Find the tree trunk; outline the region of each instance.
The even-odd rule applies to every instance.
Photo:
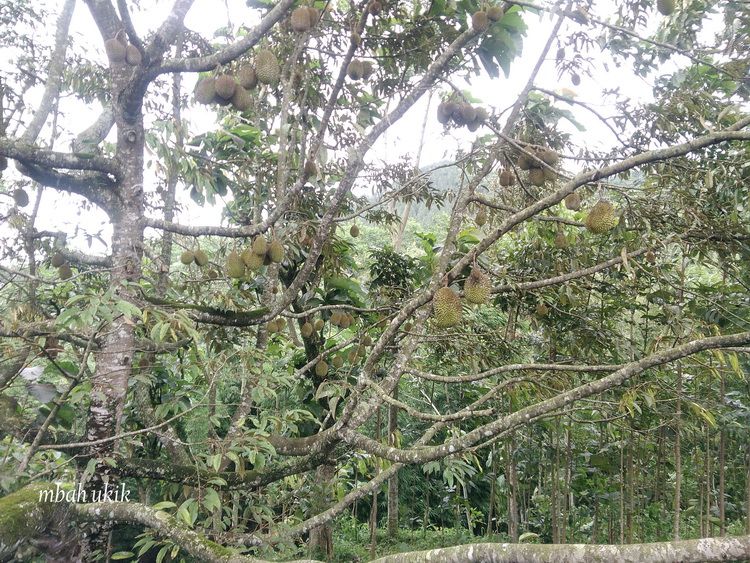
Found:
[[[718,497],[719,523],[719,533],[722,537],[726,535],[726,508],[725,501],[726,489],[725,476],[726,454],[726,431],[723,424],[720,431],[719,454],[718,462],[719,468],[719,486]],[[719,400],[721,405],[724,405],[725,395],[725,381],[723,373],[720,382],[720,396]]]
[[[515,451],[515,440],[512,435],[506,446],[507,450],[507,471],[509,492],[508,501],[508,533],[512,542],[517,542],[519,537],[518,493],[518,483],[517,470],[514,453]]]
[[[333,556],[333,532],[331,523],[326,523],[311,530],[309,536],[309,550],[312,557],[318,557],[327,560],[331,560]],[[320,494],[313,496],[317,499],[315,505],[316,513],[322,512],[331,500],[332,486],[336,473],[336,469],[334,465],[323,464],[318,467],[316,471],[316,481],[315,486],[320,489]]]
[[[675,485],[673,509],[673,536],[674,540],[680,540],[681,497],[682,469],[681,462],[681,437],[680,433],[681,425],[681,418],[682,372],[682,366],[678,361],[677,368],[677,398],[674,423],[675,429],[674,459],[675,473]]]
[[[399,514],[399,485],[398,472],[388,479],[387,506],[387,529],[388,537],[394,539],[398,536]],[[396,446],[396,435],[398,428],[398,407],[394,405],[389,405],[388,429],[389,445]],[[398,386],[393,390],[393,398],[398,399]]]

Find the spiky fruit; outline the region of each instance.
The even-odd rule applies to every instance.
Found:
[[[476,109],[468,103],[465,103],[460,106],[460,111],[461,117],[465,124],[469,124],[473,122],[476,118],[477,114]]]
[[[268,248],[268,253],[273,263],[279,263],[283,261],[285,253],[284,245],[277,239],[273,239]]]
[[[472,16],[472,27],[475,31],[479,32],[483,32],[487,30],[489,26],[489,19],[487,13],[484,11],[476,11]]]
[[[356,30],[352,30],[350,37],[353,44],[358,47],[361,45],[362,40],[361,36]]]
[[[246,90],[253,90],[257,85],[258,81],[254,67],[251,64],[247,63],[239,67],[236,73],[236,82]]]
[[[205,251],[201,249],[194,250],[194,260],[196,264],[200,267],[205,267],[208,263],[208,257]]]
[[[235,88],[235,91],[231,99],[231,103],[233,107],[239,111],[243,112],[247,110],[251,107],[252,103],[252,98],[247,90],[243,87],[237,84]]]
[[[12,193],[12,197],[15,203],[19,207],[26,207],[29,203],[29,198],[28,194],[25,190],[18,188],[20,189],[15,189]]]
[[[339,311],[334,311],[331,316],[330,319],[331,324],[335,326],[340,326],[340,325],[342,318],[342,313]]]
[[[566,196],[564,202],[567,209],[576,211],[580,209],[581,205],[582,199],[580,194],[576,192],[573,193]]]
[[[529,169],[529,182],[536,186],[542,186],[545,181],[545,174],[543,169],[535,168]]]
[[[317,319],[314,324],[314,329],[315,331],[319,331],[323,329],[325,325],[325,322],[321,319]]]
[[[408,322],[403,325],[403,330],[406,332],[408,332],[412,330],[413,326],[411,322]]]
[[[264,236],[260,235],[253,240],[252,247],[252,252],[257,255],[261,256],[265,255],[268,249],[268,245],[266,240]]]
[[[352,364],[356,362],[357,360],[357,351],[355,347],[348,352],[347,357],[347,361]]]
[[[364,346],[371,346],[373,342],[371,337],[368,335],[364,335],[361,341],[361,344]]]
[[[466,124],[467,129],[471,132],[474,132],[478,130],[481,125],[481,122],[477,119],[474,120]]]
[[[245,265],[240,256],[236,251],[232,251],[228,256],[226,260],[226,269],[227,275],[231,278],[238,279],[243,277],[245,273]]]
[[[559,249],[567,248],[568,244],[567,238],[562,230],[558,230],[555,237],[554,242],[554,246]]]
[[[268,332],[271,333],[275,333],[279,332],[280,328],[277,319],[272,319],[274,320],[269,321],[266,326]]]
[[[663,15],[668,16],[674,12],[675,8],[675,4],[674,0],[657,0],[657,8],[659,12]]]
[[[487,8],[487,16],[489,20],[494,22],[498,21],[503,18],[504,12],[502,6],[491,6]]]
[[[343,314],[339,323],[339,326],[344,329],[349,328],[351,325],[353,321],[353,317],[347,313]]]
[[[198,81],[194,90],[194,94],[196,101],[202,104],[211,104],[216,96],[215,83],[215,79],[212,77],[207,77]]]
[[[357,238],[359,236],[360,232],[359,227],[355,224],[350,227],[350,234],[353,238]]]
[[[367,355],[367,349],[364,345],[359,345],[357,348],[357,355],[362,358],[365,358]]]
[[[492,287],[489,277],[479,268],[475,266],[466,280],[464,284],[464,291],[467,301],[474,304],[485,304],[489,299]]]
[[[374,71],[374,66],[372,62],[368,60],[366,60],[362,62],[363,68],[363,79],[366,80],[370,78]]]
[[[588,230],[596,234],[602,234],[610,231],[617,225],[618,219],[615,208],[609,201],[603,200],[599,200],[590,210],[585,220],[585,224]]]
[[[459,296],[449,287],[441,287],[435,294],[433,300],[433,313],[436,323],[439,328],[446,328],[454,326],[460,322],[462,314],[462,308]]]
[[[363,77],[364,73],[364,66],[361,60],[355,59],[350,62],[347,68],[347,74],[351,80],[359,80]]]
[[[487,110],[483,107],[477,107],[476,110],[476,115],[475,122],[482,124],[486,122],[489,117],[489,114]]]
[[[342,367],[344,363],[344,359],[342,355],[338,355],[333,358],[332,363],[334,367],[338,369]]]
[[[520,169],[525,171],[531,168],[533,164],[529,156],[524,153],[522,153],[519,157],[517,161],[517,165]]]
[[[129,43],[126,49],[126,61],[128,65],[133,66],[137,66],[141,64],[142,60],[142,56],[140,52],[135,45]]]
[[[576,73],[573,73],[571,76],[571,81],[574,86],[576,86],[580,85],[581,81],[581,80],[580,76]]]
[[[537,155],[542,161],[551,166],[556,165],[559,161],[559,156],[557,152],[549,148],[545,148],[537,151]]]
[[[58,272],[59,276],[62,280],[66,280],[72,277],[72,270],[69,264],[65,263],[58,268]]]
[[[225,100],[231,100],[236,90],[237,84],[233,76],[226,74],[218,76],[215,80],[215,89],[217,95]]]
[[[306,178],[312,177],[318,175],[318,168],[314,160],[307,160],[304,165],[304,173]]]
[[[549,311],[549,309],[547,305],[543,302],[539,302],[536,306],[535,312],[538,317],[544,317],[548,315]]]
[[[327,375],[329,369],[328,364],[323,360],[319,360],[321,361],[318,361],[315,367],[315,374],[320,377],[323,377]]]
[[[120,63],[126,60],[127,52],[127,46],[117,39],[109,39],[104,42],[105,50],[109,61],[113,63]]]
[[[304,338],[308,338],[312,335],[314,328],[312,324],[308,322],[305,322],[302,326],[300,330],[301,333]]]
[[[515,176],[511,170],[507,169],[503,169],[498,176],[500,185],[506,187],[512,186],[515,182]]]
[[[371,14],[376,16],[380,14],[382,10],[382,5],[380,1],[378,0],[373,0],[368,4],[368,9]]]
[[[255,65],[257,79],[262,83],[275,86],[279,80],[281,72],[281,68],[278,60],[272,51],[266,49],[262,49],[256,54]]]
[[[183,265],[188,265],[193,263],[195,258],[195,257],[194,253],[190,250],[186,250],[181,253],[180,260]]]
[[[648,263],[654,265],[656,262],[656,256],[654,252],[650,250],[645,253],[645,258]]]
[[[557,174],[555,170],[551,168],[544,168],[543,171],[545,180],[549,180],[552,181],[556,179],[557,178]]]
[[[321,15],[321,11],[311,6],[307,7],[309,18],[311,28],[315,26],[320,19]]]
[[[310,13],[306,7],[299,7],[291,12],[290,22],[292,29],[296,32],[306,32],[311,28]]]
[[[61,266],[65,263],[65,259],[63,255],[59,252],[55,252],[52,256],[51,259],[51,266],[57,268]]]
[[[452,112],[450,111],[449,104],[443,102],[438,105],[437,112],[437,116],[438,122],[444,125],[448,123],[452,116]]]
[[[476,225],[481,228],[487,221],[487,215],[486,211],[482,208],[477,213],[474,220]]]

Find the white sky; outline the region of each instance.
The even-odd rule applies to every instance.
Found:
[[[554,23],[551,15],[540,17],[527,13],[523,16],[529,28],[524,43],[522,56],[512,63],[510,76],[492,79],[485,75],[472,77],[470,85],[460,80],[455,81],[456,85],[469,90],[486,105],[501,111],[512,104],[524,86]],[[618,84],[621,92],[636,101],[643,102],[649,100],[651,85],[624,69],[618,69],[599,52],[591,52],[596,65],[592,70],[593,77],[582,75],[581,85],[575,88],[566,76],[559,82],[553,59],[543,65],[536,84],[549,90],[571,89],[580,100],[592,103],[605,116],[611,114],[602,99],[601,88]],[[95,208],[81,213],[73,202],[75,197],[45,193],[37,224],[47,230],[61,230],[73,234],[78,226],[91,233],[101,231],[104,240],[109,240],[111,230],[103,213]],[[415,157],[428,96],[424,95],[405,116],[383,135],[370,153],[369,159],[394,161],[406,153]],[[185,25],[209,39],[215,30],[231,21],[236,29],[240,25],[252,25],[244,0],[198,0],[188,14]],[[451,130],[446,136],[434,115],[439,96],[434,95],[432,101],[421,162],[422,166],[451,157],[458,148],[468,149],[474,137],[483,133],[483,129],[471,134],[464,128]],[[616,143],[612,133],[585,109],[556,102],[571,111],[588,130],[580,134],[571,126],[567,129],[591,148],[607,149]],[[106,59],[92,19],[84,3],[78,2],[71,29],[75,42],[85,41],[89,46],[89,55],[106,65]],[[196,224],[217,224],[220,220],[221,206],[199,208],[191,203],[186,190],[181,190],[177,198],[186,210],[176,220]],[[142,2],[147,8],[133,13],[134,25],[143,37],[164,19],[173,2]],[[93,122],[99,112],[98,107],[67,99],[62,106],[67,127],[77,130]],[[214,124],[212,112],[195,107],[183,112],[193,123],[190,132],[194,134],[210,129]],[[94,239],[89,252],[103,255],[108,249]],[[195,75],[187,75],[183,87],[192,91]],[[86,250],[85,239],[79,236],[68,241]],[[63,151],[67,146],[65,142],[59,142],[56,148]],[[40,95],[40,89],[28,97],[31,101]],[[553,58],[557,49],[554,45],[548,57]],[[671,64],[661,72],[674,70],[675,65]],[[652,25],[657,26],[660,20],[652,18]],[[638,30],[644,34],[653,30]],[[609,62],[609,72],[603,65]]]

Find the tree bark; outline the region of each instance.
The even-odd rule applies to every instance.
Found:
[[[396,538],[398,534],[399,518],[399,482],[398,472],[388,479],[387,506],[387,533],[389,538]],[[398,407],[394,404],[389,405],[388,428],[388,437],[390,445],[396,445],[396,433],[398,430]],[[393,398],[398,400],[398,386],[393,390]]]
[[[677,363],[677,400],[674,420],[675,432],[674,457],[675,475],[675,484],[673,508],[673,536],[674,540],[679,540],[680,536],[681,500],[682,467],[681,462],[681,437],[680,433],[681,425],[681,418],[682,374],[682,368],[681,363]]]

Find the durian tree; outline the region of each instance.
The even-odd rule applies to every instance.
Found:
[[[0,143],[4,237],[0,385],[3,417],[0,516],[0,558],[125,559],[144,555],[214,562],[298,558],[306,539],[312,557],[333,557],[332,523],[408,466],[433,471],[494,447],[574,409],[597,420],[611,402],[628,405],[645,380],[676,375],[680,402],[684,372],[726,352],[737,373],[750,340],[746,288],[728,293],[715,276],[746,281],[748,113],[748,16],[734,3],[624,1],[612,6],[526,2],[401,3],[373,0],[350,3],[249,3],[212,39],[187,27],[186,15],[216,7],[190,0],[145,5],[123,0],[5,3],[0,16],[14,67],[3,68]],[[679,485],[675,486],[675,542],[583,546],[494,543],[388,556],[387,561],[539,560],[552,554],[567,560],[705,561],[749,558],[750,536],[679,541]],[[435,191],[418,161],[378,163],[368,155],[381,137],[430,94],[435,100],[429,114],[448,136],[471,134],[471,147],[453,159],[461,178],[449,197]],[[596,56],[654,84],[652,104],[635,104],[612,88],[614,118],[539,78],[542,66],[554,64],[561,79],[579,86],[593,70]],[[418,256],[405,256],[391,248],[362,248],[364,225],[403,229],[411,202],[444,206],[449,218],[446,231],[423,236]],[[454,83],[477,73],[493,76],[500,89],[509,74],[526,71],[526,85],[508,109],[480,101]],[[599,118],[617,142],[610,151],[596,151],[565,127],[580,112]],[[81,220],[66,233],[39,222],[40,210],[50,201],[79,205]],[[196,224],[179,220],[182,193],[199,206],[221,202],[221,220]],[[534,24],[552,19],[552,30],[537,61],[519,57]],[[44,502],[44,493],[80,485],[100,502]],[[365,480],[343,481],[343,471],[364,456],[375,461]],[[444,412],[419,397],[436,381],[447,387]],[[91,232],[85,216],[93,207],[106,216],[108,232]],[[107,250],[95,255],[73,242],[79,233]],[[101,492],[132,489],[128,502],[101,500]],[[79,19],[96,29],[96,40],[70,31]],[[210,113],[217,125],[198,134],[192,121]],[[81,123],[82,105],[100,110],[91,123]],[[690,268],[707,266],[713,279],[704,284]],[[704,22],[716,28],[715,38],[699,33]],[[386,432],[380,416],[387,406],[392,414]]]

